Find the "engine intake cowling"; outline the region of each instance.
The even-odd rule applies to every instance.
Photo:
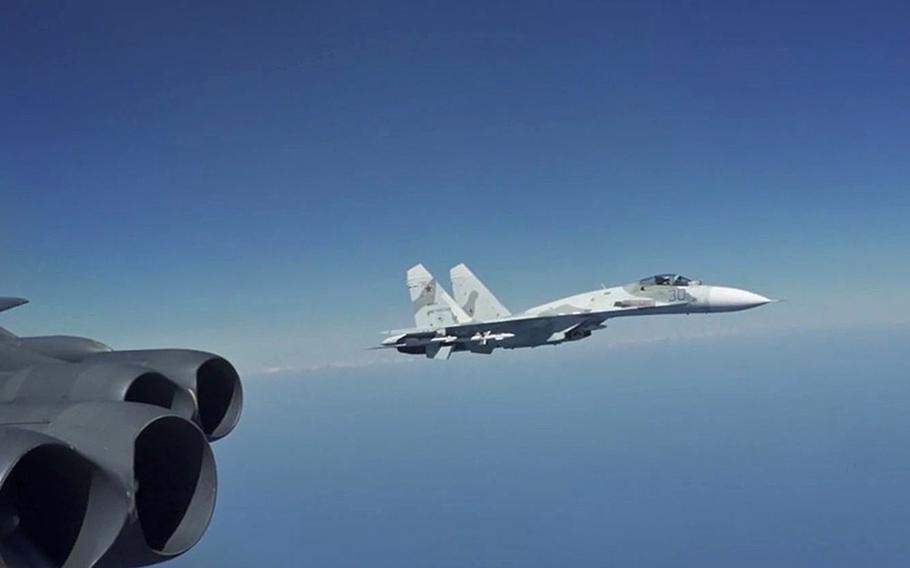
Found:
[[[28,350],[54,358],[70,362],[79,362],[91,355],[111,351],[110,347],[93,339],[74,336],[57,335],[53,336],[46,336],[24,337],[18,338],[18,344]]]
[[[17,427],[0,428],[0,565],[15,568],[40,566],[44,567],[91,566],[104,555],[116,538],[129,512],[129,499],[115,481],[96,465],[54,437]]]
[[[83,403],[64,407],[48,426],[48,433],[61,438],[116,479],[126,494],[134,497],[136,515],[122,525],[119,535],[99,566],[134,566],[152,563],[181,554],[193,546],[204,534],[214,509],[217,484],[214,457],[205,435],[193,422],[152,406],[120,403]]]
[[[197,410],[194,420],[211,440],[219,439],[231,432],[239,420],[242,408],[243,394],[239,375],[232,365],[222,357],[210,353],[188,350],[165,349],[159,350],[114,351],[107,353],[100,353],[87,358],[86,362],[116,362],[143,366],[161,373],[195,394]]]
[[[51,363],[28,367],[0,381],[0,402],[56,402],[64,400],[74,402],[97,401],[117,401],[140,402],[169,409],[181,416],[192,418],[196,411],[195,399],[192,393],[160,373],[143,366],[120,363]]]

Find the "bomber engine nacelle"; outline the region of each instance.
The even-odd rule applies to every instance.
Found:
[[[64,439],[88,458],[115,476],[119,484],[134,496],[134,515],[121,526],[116,540],[98,566],[134,566],[154,563],[181,554],[193,546],[204,534],[214,509],[216,490],[216,475],[213,453],[205,436],[195,424],[163,409],[141,404],[85,403],[68,407],[56,417],[48,429],[48,433]]]
[[[0,403],[15,401],[21,403],[37,402],[48,403],[64,400],[73,402],[106,401],[141,402],[165,408],[190,420],[196,415],[196,399],[193,393],[162,374],[147,367],[122,363],[50,363],[30,366],[8,376],[0,386]]]
[[[0,327],[0,568],[119,568],[148,565],[166,561],[190,549],[203,535],[213,514],[217,485],[214,457],[209,443],[228,434],[239,421],[243,395],[238,373],[226,359],[210,353],[178,349],[116,352],[92,339],[68,336],[19,337]],[[0,312],[26,302],[18,298],[0,298]]]
[[[231,432],[239,420],[243,402],[242,388],[238,373],[226,359],[214,354],[200,351],[172,349],[132,350],[100,353],[84,358],[85,362],[125,363],[142,366],[160,373],[194,394],[197,405],[196,421],[210,440],[216,440]]]
[[[113,478],[61,440],[42,433],[15,427],[0,429],[0,565],[12,568],[39,566],[56,567],[92,566],[104,555],[116,539],[129,513],[129,500]]]
[[[56,335],[52,336],[21,337],[16,339],[20,346],[31,351],[57,359],[70,362],[78,362],[89,356],[99,353],[110,352],[111,348],[105,344],[89,338],[73,336]]]
[[[215,507],[216,479],[214,457],[205,435],[195,424],[162,408],[142,403],[90,402],[73,404],[19,405],[6,418],[23,424],[17,428],[0,430],[14,441],[0,451],[0,472],[5,472],[0,490],[0,525],[5,535],[0,536],[0,564],[13,568],[27,567],[138,566],[159,562],[187,551],[203,536]],[[42,551],[40,559],[36,559],[35,547]],[[11,431],[27,434],[12,437]]]

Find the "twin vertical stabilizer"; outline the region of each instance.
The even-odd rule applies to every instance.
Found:
[[[512,314],[473,273],[463,262],[450,270],[450,276],[452,283],[455,300],[472,319],[482,321],[490,321],[510,316]]]
[[[407,281],[413,313],[417,327],[435,329],[467,322],[472,320],[464,311],[439,284],[437,280],[430,274],[421,263],[407,270]]]
[[[450,273],[455,299],[453,299],[432,275],[421,263],[407,270],[407,283],[416,325],[420,328],[435,329],[475,321],[491,321],[512,315],[509,311],[471,271],[466,265],[462,264],[452,268]]]

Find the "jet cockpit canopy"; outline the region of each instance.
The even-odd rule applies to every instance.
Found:
[[[691,279],[682,275],[670,273],[665,273],[642,279],[639,282],[642,287],[657,286],[674,286],[683,287],[700,285],[701,281]]]

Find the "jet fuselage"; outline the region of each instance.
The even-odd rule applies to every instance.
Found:
[[[763,296],[743,289],[710,285],[675,274],[661,274],[624,285],[581,293],[536,306],[518,314],[510,313],[463,263],[451,270],[455,299],[449,295],[421,264],[408,270],[408,282],[417,328],[393,332],[380,346],[397,348],[402,353],[423,354],[433,358],[447,358],[455,350],[489,354],[496,348],[510,349],[543,345],[553,345],[587,338],[593,331],[606,328],[605,321],[612,318],[634,316],[729,312],[754,308],[773,301]]]

